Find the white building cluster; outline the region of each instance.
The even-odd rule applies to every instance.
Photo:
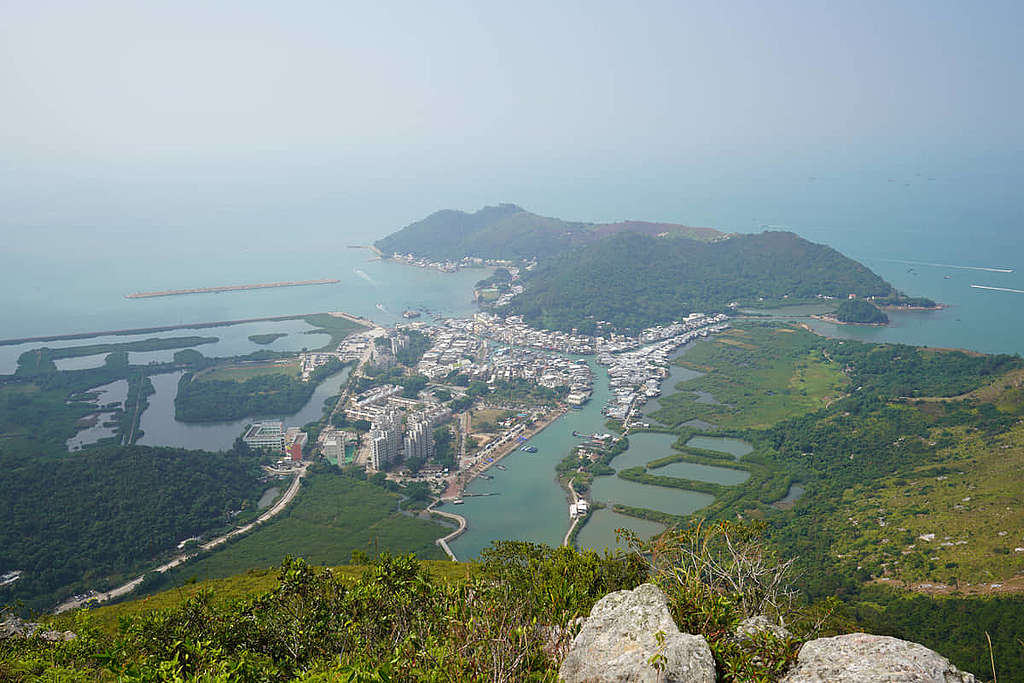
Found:
[[[354,433],[336,429],[332,427],[327,427],[320,434],[319,441],[322,455],[329,461],[341,466],[345,464],[346,447],[356,441],[356,437]]]
[[[368,435],[370,445],[368,467],[375,471],[385,470],[392,463],[397,461],[402,443],[402,438],[400,428],[400,417],[396,410],[385,410],[374,423]]]
[[[503,293],[495,300],[494,305],[496,307],[501,307],[509,304],[517,296],[523,293],[525,289],[523,285],[516,284],[512,284],[507,291]]]
[[[589,511],[589,506],[586,500],[581,498],[569,506],[569,518],[574,519],[578,517],[585,517]]]
[[[313,372],[318,368],[327,364],[333,359],[337,357],[337,354],[324,352],[303,352],[299,355],[301,374],[301,381],[305,382],[309,381]]]
[[[282,421],[264,421],[255,422],[249,426],[242,438],[244,443],[250,448],[255,450],[276,451],[284,451],[286,436]]]
[[[514,268],[518,272],[517,262],[499,259],[490,259],[479,257],[465,257],[459,260],[432,260],[426,257],[417,256],[411,253],[403,254],[394,251],[391,258],[395,261],[409,265],[425,268],[438,270],[442,272],[455,272],[464,268],[503,267],[507,268],[512,272]],[[530,268],[535,264],[535,259],[525,267]]]
[[[473,318],[474,324],[474,333],[511,345],[529,347],[553,351],[586,355],[595,353],[595,339],[587,335],[572,334],[560,331],[542,330],[532,328],[525,323],[521,316],[510,316],[503,318],[491,313],[476,313]]]
[[[417,372],[434,381],[442,380],[453,371],[458,371],[475,378],[483,378],[487,373],[489,366],[482,360],[486,358],[488,348],[486,342],[473,335],[471,320],[449,319],[437,326],[423,330],[431,337],[432,346],[423,356],[417,366]]]
[[[455,272],[460,269],[459,263],[450,260],[438,261],[433,261],[425,257],[419,257],[410,253],[406,254],[402,254],[395,252],[392,256],[393,260],[409,265],[425,268],[438,270],[442,272]]]
[[[485,323],[482,329],[479,319],[472,319],[449,319],[427,331],[432,340],[432,346],[424,355],[417,367],[417,372],[435,381],[441,381],[453,371],[484,381],[524,379],[548,388],[570,387],[570,403],[580,404],[588,399],[592,390],[593,375],[587,363],[517,345],[490,350],[491,344],[480,338],[481,330],[493,329]]]
[[[608,367],[612,397],[601,412],[613,419],[625,420],[633,409],[661,393],[660,382],[668,373],[669,356],[679,347],[697,338],[726,329],[728,317],[723,314],[708,317],[701,314],[692,314],[684,321],[641,332],[640,339],[659,339],[660,341],[615,354],[606,352],[599,355],[598,362]]]
[[[491,374],[490,378],[504,380],[523,379],[551,389],[564,386],[569,387],[570,392],[566,399],[570,404],[579,405],[587,401],[592,391],[593,374],[586,361],[572,359],[519,347],[507,347],[496,350],[490,357]]]
[[[343,361],[360,360],[374,342],[374,336],[369,333],[357,333],[344,338],[339,345],[337,349],[339,359]]]
[[[450,415],[450,409],[436,405],[423,408],[414,402],[403,399],[391,398],[377,413],[367,438],[369,446],[367,460],[368,469],[381,472],[402,458],[422,458],[426,460],[433,456],[434,445],[432,435],[434,427]]]

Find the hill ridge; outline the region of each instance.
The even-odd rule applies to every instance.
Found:
[[[533,213],[514,203],[501,203],[486,206],[473,212],[451,209],[439,210],[375,242],[375,246],[385,254],[399,253],[434,259],[457,260],[467,257],[507,259],[528,259],[551,256],[598,241],[610,235],[626,232],[655,235],[662,234],[684,237],[701,241],[710,241],[725,238],[726,234],[712,228],[695,227],[674,223],[627,220],[608,223],[565,220]]]

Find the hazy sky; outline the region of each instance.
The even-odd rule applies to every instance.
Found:
[[[533,209],[577,219],[643,218],[688,221],[730,227],[716,192],[738,177],[755,189],[782,164],[806,163],[794,176],[827,173],[821,166],[850,154],[912,164],[948,149],[1019,151],[1024,144],[1022,119],[1024,3],[923,1],[777,2],[364,2],[31,0],[0,2],[0,224],[43,230],[73,221],[92,227],[167,225],[204,231],[216,225],[341,220],[378,235],[437,208],[517,201]]]
[[[325,150],[431,148],[442,155],[452,147],[513,148],[530,154],[583,156],[608,150],[657,151],[701,145],[910,141],[914,143],[1021,143],[1024,2],[681,2],[256,2],[52,1],[4,2],[0,11],[0,92],[4,92],[0,136],[9,155],[131,157],[181,150],[213,155],[244,150]]]

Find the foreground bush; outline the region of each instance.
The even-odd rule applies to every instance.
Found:
[[[606,555],[518,542],[499,542],[483,553],[482,564],[465,578],[446,581],[433,578],[412,556],[381,555],[356,582],[344,582],[327,569],[313,567],[300,559],[287,558],[280,567],[279,586],[267,592],[223,603],[208,589],[185,600],[177,607],[123,619],[115,637],[89,627],[87,611],[77,615],[76,640],[54,644],[35,639],[0,640],[0,681],[41,680],[202,681],[476,681],[556,680],[558,665],[579,626],[577,618],[586,616],[600,597],[653,580],[668,593],[672,615],[683,631],[706,636],[726,680],[774,680],[792,659],[798,640],[763,634],[741,643],[732,636],[740,620],[755,613],[796,624],[800,621],[787,583],[789,567],[764,554],[756,527],[721,524],[671,532],[651,543],[632,539],[634,552]]]

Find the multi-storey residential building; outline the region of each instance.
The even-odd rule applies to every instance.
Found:
[[[266,421],[253,423],[247,430],[242,440],[251,448],[259,450],[269,450],[283,452],[285,448],[285,432],[281,421]]]

